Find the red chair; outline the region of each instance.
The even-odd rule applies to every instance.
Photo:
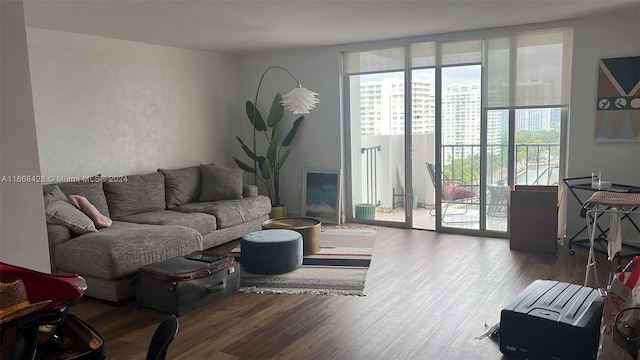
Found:
[[[474,198],[477,198],[477,194],[469,189],[471,186],[454,182],[443,173],[439,182],[437,179],[435,165],[430,163],[426,163],[428,171],[434,186],[436,189],[440,188],[441,190],[442,201],[445,202],[445,207],[442,212],[442,216],[443,222],[450,223],[456,223],[477,222],[477,220],[467,221],[445,221],[445,215],[463,215],[467,213],[469,204],[472,203]],[[464,210],[461,212],[448,212],[451,204],[463,204]]]
[[[87,287],[86,281],[77,274],[71,275],[55,275],[41,272],[21,267],[0,262],[0,281],[5,282],[10,282],[20,278],[25,286],[27,293],[30,302],[34,303],[42,301],[51,300],[51,302],[45,309],[53,308],[62,304],[70,304],[80,298],[83,294]]]
[[[10,283],[20,279],[24,285],[29,303],[35,303],[50,301],[45,307],[33,312],[0,323],[0,358],[59,358],[68,351],[78,351],[78,358],[104,359],[106,355],[104,351],[104,340],[97,331],[75,316],[68,313],[70,305],[82,296],[87,287],[86,281],[77,274],[69,275],[54,275],[0,262],[0,281]],[[40,343],[40,334],[39,330],[42,325],[54,325],[56,333],[51,335],[44,343]],[[75,344],[70,348],[64,344]],[[58,341],[68,338],[72,341]]]

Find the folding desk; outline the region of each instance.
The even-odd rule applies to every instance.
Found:
[[[622,219],[626,217],[635,225],[629,215],[633,213],[640,214],[640,193],[625,193],[602,191],[596,191],[585,203],[583,208],[588,209],[586,213],[587,221],[587,225],[590,229],[590,240],[589,255],[586,268],[585,281],[584,285],[587,286],[589,275],[592,267],[597,287],[599,286],[596,268],[596,263],[594,251],[597,220],[600,214],[608,213],[611,217],[610,222],[610,229],[608,243],[608,252],[609,260],[611,260],[621,252],[623,245],[620,229]],[[593,224],[588,220],[593,215]]]
[[[606,241],[609,228],[605,228],[595,221],[605,212],[593,213],[587,213],[584,204],[595,192],[602,191],[618,193],[635,193],[640,192],[640,187],[636,186],[612,183],[611,187],[601,188],[592,187],[591,180],[591,176],[585,176],[583,177],[565,178],[563,181],[570,193],[579,203],[581,207],[581,211],[588,219],[587,223],[568,240],[568,244],[571,254],[575,253],[571,246],[578,246],[586,248],[590,248],[590,238],[588,230],[589,223],[593,224],[593,231],[597,233],[594,246],[596,251],[607,253],[607,248]],[[621,252],[616,255],[618,262],[625,258],[630,258],[636,255],[640,255],[640,247],[625,244]],[[640,234],[640,228],[626,212],[620,221],[628,221],[635,230]],[[581,238],[581,235],[586,232],[586,236]]]

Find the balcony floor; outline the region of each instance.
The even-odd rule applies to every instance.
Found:
[[[471,229],[479,229],[479,213],[478,208],[470,207],[465,214],[459,214],[465,210],[458,208],[450,207],[445,218],[447,227]],[[413,228],[431,230],[435,230],[435,214],[431,216],[432,209],[423,207],[418,207],[413,209]],[[394,209],[377,209],[375,216],[375,220],[400,222],[404,221],[405,213],[401,207]],[[487,230],[507,232],[507,217],[500,213],[501,216],[487,216]]]

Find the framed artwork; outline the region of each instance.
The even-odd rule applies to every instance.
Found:
[[[340,224],[340,170],[316,169],[304,169],[303,174],[303,194],[302,215],[319,219],[323,223]]]
[[[640,142],[640,56],[633,57],[627,57],[603,59],[599,61],[596,113],[596,142]]]

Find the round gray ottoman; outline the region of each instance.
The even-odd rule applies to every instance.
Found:
[[[255,231],[246,235],[241,238],[241,265],[249,272],[255,274],[279,274],[292,271],[300,267],[302,263],[303,249],[302,235],[296,231],[285,229],[272,229]]]

